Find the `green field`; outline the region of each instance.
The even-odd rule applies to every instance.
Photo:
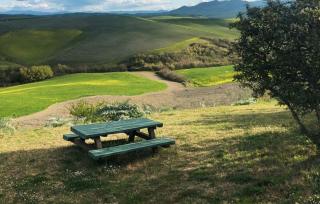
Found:
[[[71,15],[41,16],[37,16],[25,18],[13,18],[7,21],[0,21],[0,54],[6,57],[10,61],[27,65],[43,63],[61,64],[115,64],[126,59],[135,54],[147,52],[163,48],[169,47],[176,44],[175,49],[180,49],[184,47],[187,42],[193,42],[193,40],[202,37],[233,39],[238,33],[228,29],[228,21],[209,19],[177,18],[171,17],[143,18],[115,15],[73,14]]]
[[[233,77],[235,73],[233,67],[234,66],[220,66],[222,67],[201,68],[187,69],[175,71],[178,73],[183,75],[187,78],[189,85],[199,87],[204,87],[217,85],[222,84],[229,83],[233,81]]]
[[[64,76],[41,82],[34,83],[6,88],[0,88],[0,117],[14,116],[13,117],[26,115],[40,111],[55,103],[87,96],[100,95],[136,95],[165,89],[167,85],[138,76],[127,73],[108,73],[106,74],[77,74]]]
[[[194,32],[202,32],[206,33],[206,36],[214,37],[224,39],[233,40],[238,37],[239,34],[237,30],[229,28],[229,24],[235,20],[233,19],[215,19],[203,18],[181,17],[162,16],[158,17],[154,17],[150,18],[154,21],[172,24],[178,26],[176,27],[184,28],[188,29]]]
[[[21,129],[12,135],[0,135],[0,203],[185,203],[319,203],[319,188],[320,174],[319,157],[314,146],[302,135],[298,131],[295,123],[286,109],[268,103],[253,105],[195,109],[189,110],[154,113],[150,117],[164,123],[164,127],[157,130],[158,135],[176,138],[176,145],[169,148],[163,149],[153,156],[151,151],[129,154],[110,159],[105,162],[97,163],[91,160],[84,151],[70,143],[62,140],[62,134],[70,132],[70,127],[54,128]],[[128,139],[125,135],[121,135],[116,138]],[[121,142],[110,142],[109,145],[121,144]],[[108,138],[109,142],[116,137]]]
[[[7,33],[1,36],[0,37],[0,54],[4,55],[13,61],[20,63],[35,64],[43,62],[47,60],[49,56],[54,56],[56,52],[67,46],[71,42],[83,32],[76,30],[70,30],[52,30],[48,31],[40,30],[21,30]]]

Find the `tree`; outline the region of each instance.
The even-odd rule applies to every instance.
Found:
[[[272,97],[277,99],[281,105],[286,105],[291,112],[293,117],[298,124],[302,132],[320,149],[320,0],[298,0],[287,2],[276,0],[268,0],[266,6],[261,8],[247,7],[247,14],[239,14],[239,21],[235,22],[232,26],[240,31],[240,37],[234,44],[234,51],[239,55],[239,61],[235,68],[238,73],[234,79],[246,87],[251,88],[256,96],[261,96],[268,92]],[[304,123],[303,118],[306,114],[310,114],[315,118],[316,126],[312,128]]]

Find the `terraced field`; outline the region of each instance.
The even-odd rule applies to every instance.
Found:
[[[41,82],[28,84],[6,88],[0,88],[0,117],[5,117],[12,116],[14,117],[26,115],[42,110],[55,103],[87,96],[102,95],[128,95],[128,96],[163,90],[167,87],[165,84],[142,77],[126,73],[108,73],[104,74],[77,74],[54,78],[54,79]]]

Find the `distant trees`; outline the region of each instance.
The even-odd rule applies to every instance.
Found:
[[[291,112],[294,118],[299,125],[302,132],[306,134],[311,141],[320,149],[320,5],[319,0],[299,0],[287,2],[276,0],[275,1],[269,0],[266,7],[260,8],[247,8],[247,14],[239,14],[240,21],[234,23],[233,27],[237,28],[240,32],[241,36],[235,44],[234,49],[240,58],[239,63],[235,66],[235,70],[239,73],[234,78],[243,85],[252,89],[257,96],[261,96],[267,92],[282,104],[287,106]],[[310,114],[314,116],[317,122],[312,128],[303,121],[303,115]]]

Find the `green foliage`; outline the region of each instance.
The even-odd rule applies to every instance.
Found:
[[[202,87],[213,86],[221,84],[229,83],[233,81],[233,77],[235,73],[234,70],[233,66],[223,66],[219,67],[201,68],[187,69],[175,71],[178,73],[186,77],[188,84],[192,86],[198,87]]]
[[[85,122],[98,122],[115,121],[128,119],[133,118],[139,118],[144,116],[145,112],[138,106],[134,104],[130,104],[129,102],[117,103],[111,104],[101,103],[97,105],[88,104],[88,103],[82,101],[82,102],[77,103],[72,105],[70,109],[70,114],[76,118],[77,121],[82,120]]]
[[[248,8],[247,15],[240,15],[240,20],[232,25],[239,30],[241,35],[234,48],[240,59],[235,69],[238,73],[235,77],[236,80],[253,90],[256,96],[261,96],[268,92],[274,98],[278,99],[280,104],[287,105],[303,133],[307,134],[309,138],[320,148],[320,54],[319,50],[320,32],[320,6],[318,0],[299,0],[286,2],[278,1],[268,1],[267,7],[259,8]],[[311,130],[303,123],[302,116],[311,112],[317,120],[317,129]]]
[[[86,101],[81,101],[81,102],[73,104],[72,105],[69,110],[70,114],[78,121],[82,120],[85,122],[97,122],[98,120],[96,113],[97,112],[97,108],[98,106],[95,106],[91,104],[84,102]],[[101,104],[98,105],[100,106]]]
[[[128,119],[133,118],[139,118],[144,116],[144,113],[142,109],[138,106],[134,104],[130,104],[129,102],[123,102],[125,103],[121,103],[109,104],[101,105],[97,110],[96,114],[101,117],[103,121],[115,121]]]
[[[50,66],[46,65],[41,65],[43,66],[33,66],[30,68],[26,68],[24,67],[19,70],[20,71],[21,79],[25,82],[34,82],[52,78],[54,75],[54,74]]]
[[[161,70],[156,72],[156,74],[162,78],[167,79],[167,80],[176,82],[181,83],[185,83],[186,81],[186,80],[185,76],[184,76],[173,71],[169,69],[165,68],[166,69],[161,69]]]
[[[40,111],[53,104],[82,97],[100,95],[128,95],[126,96],[138,95],[151,92],[163,90],[167,87],[164,83],[157,82],[143,77],[128,73],[93,73],[91,74],[75,74],[58,77],[40,82],[5,88],[0,88],[0,117],[15,117],[29,114]]]
[[[155,52],[148,54],[141,54],[134,56],[130,58],[125,62],[130,70],[159,70],[164,68],[175,69],[187,68],[196,67],[206,67],[213,66],[226,65],[231,64],[231,62],[235,56],[229,54],[229,49],[231,45],[230,41],[218,39],[202,38],[201,42],[192,43],[181,51],[168,53],[164,52]]]
[[[13,124],[12,125],[12,120],[9,118],[4,118],[0,117],[0,135],[4,135],[11,134],[15,131],[15,128]]]

